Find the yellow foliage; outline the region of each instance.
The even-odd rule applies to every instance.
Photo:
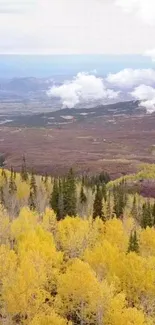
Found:
[[[141,231],[140,236],[140,247],[142,254],[146,256],[150,255],[155,256],[155,229],[153,228],[151,228],[147,227],[147,228]]]
[[[1,206],[0,207],[0,245],[3,244],[7,244],[9,243],[10,231],[10,222],[9,218],[6,214],[4,210],[3,210]]]
[[[84,256],[84,260],[89,263],[89,264],[93,269],[96,273],[99,279],[102,279],[108,276],[109,277],[113,276],[116,272],[116,268],[119,263],[120,259],[122,257],[117,247],[116,246],[112,246],[107,240],[103,240],[101,243],[97,244],[96,245],[93,249],[89,249],[85,251]]]
[[[97,299],[97,302],[99,302],[99,296],[100,288],[99,283],[96,278],[94,273],[90,268],[89,264],[85,263],[78,259],[75,259],[68,267],[65,274],[62,274],[59,279],[58,289],[58,293],[63,303],[63,307],[66,313],[76,313],[77,309],[79,312],[79,316],[80,320],[86,321],[90,313],[96,310],[92,310],[91,307],[93,304],[93,299]]]
[[[23,207],[20,212],[19,217],[12,222],[11,229],[13,237],[17,239],[23,235],[27,232],[36,228],[37,224],[37,220],[38,220],[37,214],[32,212],[27,208]]]
[[[68,217],[58,222],[54,212],[47,208],[41,217],[25,207],[20,212],[19,217],[10,221],[4,211],[0,209],[0,304],[1,324],[16,325],[16,318],[20,325],[69,325],[78,323],[90,325],[94,324],[103,325],[153,325],[155,321],[155,292],[154,288],[155,280],[155,231],[152,227],[142,230],[139,226],[138,235],[140,250],[139,255],[133,252],[127,253],[130,233],[135,224],[132,218],[126,218],[123,222],[115,218],[104,223],[100,218],[93,221],[91,217],[85,221],[79,217],[74,218]],[[73,322],[68,322],[69,318]]]
[[[139,303],[139,302],[143,296],[152,295],[154,289],[155,277],[155,267],[153,270],[151,263],[147,259],[137,255],[136,253],[130,253],[125,256],[120,260],[120,264],[118,269],[117,270],[117,275],[121,281],[122,290],[125,292],[130,302]]]
[[[124,230],[123,225],[121,221],[115,218],[110,220],[109,219],[106,223],[105,228],[105,233],[104,238],[108,240],[111,244],[115,246],[115,245],[122,251],[127,251],[128,243],[128,236]]]
[[[14,251],[9,249],[10,248],[4,245],[1,245],[0,248],[0,278],[3,283],[3,280],[7,278],[10,274],[11,277],[15,272],[17,264],[17,257]]]
[[[45,301],[46,295],[44,289],[43,291],[43,286],[46,280],[43,266],[40,262],[36,265],[29,260],[28,258],[24,258],[20,265],[15,273],[7,277],[3,285],[3,295],[5,302],[5,306],[8,313],[15,315],[19,313],[24,316],[25,315],[32,315],[36,313],[40,306]]]
[[[20,201],[21,200],[22,200],[26,202],[26,204],[29,196],[30,190],[29,184],[25,182],[17,182],[16,180],[17,190],[17,195]]]
[[[83,220],[77,217],[77,218],[66,217],[66,218],[58,223],[57,234],[56,239],[58,247],[63,251],[70,257],[72,258],[79,257],[85,249],[87,246],[89,240],[90,224],[88,220]]]
[[[105,317],[105,323],[108,325],[146,325],[145,318],[143,312],[134,308],[127,308],[126,305],[125,296],[122,294],[118,294],[118,295],[114,297],[111,301],[110,307]]]
[[[50,315],[40,314],[35,317],[34,318],[28,325],[73,325],[71,324],[73,323],[69,322],[58,315],[54,312],[53,311]]]
[[[47,207],[43,216],[43,220],[42,225],[44,229],[50,231],[54,234],[55,234],[57,225],[57,222],[56,215],[53,210],[51,210],[48,208]]]

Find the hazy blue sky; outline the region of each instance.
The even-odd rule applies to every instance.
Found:
[[[144,53],[149,50],[153,50],[152,55],[154,58],[155,38],[155,0],[0,0],[0,53],[39,53],[66,54],[70,53],[85,54],[85,53],[124,54]]]

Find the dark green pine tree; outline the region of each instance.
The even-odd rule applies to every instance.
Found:
[[[123,215],[124,208],[126,203],[126,192],[125,194],[123,186],[114,186],[113,190],[114,200],[114,213],[115,213],[117,218],[121,218]]]
[[[5,159],[4,155],[0,155],[0,168],[3,168],[5,164]]]
[[[37,192],[37,188],[35,176],[33,170],[31,174],[30,185],[30,189],[29,202],[29,206],[31,210],[36,210],[36,202]]]
[[[34,211],[35,209],[36,211],[36,198],[33,191],[30,191],[29,199],[28,202],[30,210]]]
[[[73,171],[71,168],[68,174],[66,179],[64,179],[63,184],[63,192],[64,210],[64,215],[72,216],[76,216],[77,198],[76,187],[76,183]]]
[[[147,218],[146,207],[146,203],[144,203],[142,207],[142,215],[141,226],[142,228],[146,228],[147,226]]]
[[[137,219],[137,213],[138,215],[137,206],[136,196],[134,196],[133,203],[132,207],[131,214],[133,218]]]
[[[63,187],[61,179],[59,179],[59,191],[58,206],[57,219],[60,220],[64,218],[64,206],[63,191]]]
[[[16,171],[14,171],[13,175],[14,181],[16,178]]]
[[[141,227],[143,228],[152,227],[153,222],[152,221],[152,214],[150,202],[146,202],[148,203],[144,203],[142,207],[142,214]]]
[[[10,170],[11,176],[12,179],[13,177],[14,171],[12,165]]]
[[[103,204],[102,202],[103,198],[102,191],[99,186],[98,184],[96,191],[96,192],[93,208],[93,218],[96,219],[94,218],[99,217],[104,221],[105,221],[105,217],[103,211]]]
[[[31,174],[30,185],[30,192],[32,192],[36,197],[37,193],[37,188],[35,176],[33,170]]]
[[[118,193],[118,198],[119,212],[119,216],[122,216],[123,214],[124,209],[126,202],[126,194],[122,185],[121,187],[120,185]]]
[[[152,210],[149,200],[147,203],[147,218],[148,226],[151,227],[152,227],[153,224],[152,219]]]
[[[11,167],[11,171],[9,183],[9,192],[12,196],[17,190],[17,187],[15,182],[13,169]]]
[[[25,156],[23,156],[21,170],[21,177],[22,181],[27,181],[28,179],[28,174],[27,169]]]
[[[81,186],[80,197],[80,202],[81,204],[85,204],[87,201],[87,199],[86,194],[85,194],[83,185]]]
[[[119,218],[119,209],[118,194],[117,187],[115,186],[114,185],[113,190],[114,204],[113,211],[117,218],[118,216]]]
[[[58,209],[59,195],[59,190],[58,183],[57,179],[54,179],[53,189],[51,194],[50,201],[50,205],[52,209],[53,209],[56,214],[58,213]]]
[[[102,188],[102,194],[105,201],[107,200],[107,192],[106,185],[107,184],[103,183]]]
[[[5,206],[4,192],[3,187],[0,187],[0,204],[4,206]]]
[[[5,182],[6,184],[7,182],[7,175],[4,169],[2,169],[2,174],[1,174]]]
[[[109,190],[107,197],[107,213],[106,218],[109,219],[110,219],[112,215],[111,202],[111,194]]]
[[[44,180],[45,185],[47,185],[48,181],[48,174],[46,172]]]
[[[136,229],[133,234],[133,232],[131,232],[129,240],[128,254],[130,252],[134,252],[139,253],[139,245],[137,235]]]
[[[155,201],[152,208],[152,221],[154,227],[155,225]]]

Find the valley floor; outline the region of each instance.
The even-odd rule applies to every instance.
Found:
[[[1,126],[0,131],[0,153],[6,154],[6,167],[14,166],[18,170],[21,165],[22,157],[25,153],[28,166],[33,167],[37,172],[59,174],[64,173],[69,167],[73,167],[76,171],[99,172],[103,170],[107,171],[113,179],[124,174],[135,172],[141,163],[153,163],[155,158],[154,156],[155,150],[155,115],[144,115],[122,116],[117,115],[115,116],[105,116],[87,119],[79,122],[72,122],[68,124],[60,125],[56,127],[44,128],[11,127]]]

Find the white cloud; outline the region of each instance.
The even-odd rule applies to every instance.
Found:
[[[131,92],[132,97],[136,99],[141,101],[139,105],[145,107],[148,113],[151,113],[155,111],[155,88],[149,86],[143,85],[141,85],[137,87]]]
[[[139,100],[151,100],[155,98],[155,88],[149,86],[143,85],[141,85],[137,87],[131,92],[131,95],[135,98]]]
[[[130,89],[137,86],[141,84],[145,84],[146,85],[151,86],[155,85],[155,70],[153,69],[125,69],[115,74],[109,74],[106,80],[107,80],[108,83],[119,88],[126,89]]]
[[[110,89],[107,89],[104,84],[103,79],[100,78],[90,74],[84,73],[78,73],[78,75],[71,81],[66,82],[62,85],[58,86],[54,86],[48,91],[48,95],[52,97],[55,97],[60,98],[63,108],[67,107],[70,108],[74,107],[79,104],[82,103],[88,103],[98,101],[102,101],[106,99],[115,99],[119,96],[119,92],[116,92]]]
[[[149,50],[144,53],[144,55],[151,58],[154,63],[155,61],[155,49],[151,49],[153,50]]]
[[[155,112],[155,98],[151,100],[142,101],[140,104],[142,106],[145,108],[146,108],[147,112],[151,114],[151,113]]]
[[[125,12],[130,13],[134,13],[136,17],[138,17],[142,19],[143,21],[149,25],[155,25],[155,1],[153,0],[115,0],[115,4],[123,9]]]

